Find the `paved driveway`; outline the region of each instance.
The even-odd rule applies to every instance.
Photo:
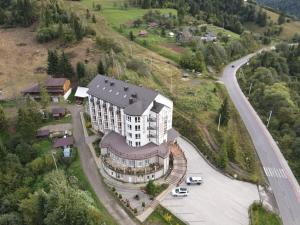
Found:
[[[248,207],[256,200],[260,200],[256,186],[252,184],[231,179],[218,172],[214,169],[200,156],[195,148],[182,138],[179,138],[178,142],[185,153],[188,162],[187,169],[187,176],[203,176],[204,183],[200,186],[193,186],[189,187],[190,195],[185,198],[175,198],[169,195],[160,203],[179,218],[188,224],[223,225],[249,225],[248,212]]]

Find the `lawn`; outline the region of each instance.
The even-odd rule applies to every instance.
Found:
[[[255,203],[250,207],[249,214],[250,212],[250,215],[251,225],[282,225],[281,219],[280,219],[278,215],[274,213],[268,211],[259,204]]]
[[[93,4],[97,4],[97,3],[101,4],[102,8],[100,14],[102,14],[106,19],[109,25],[116,29],[117,27],[117,30],[120,26],[120,25],[134,20],[140,18],[150,10],[148,9],[134,8],[122,9],[121,6],[122,5],[124,1],[110,1],[100,0],[96,1],[88,0],[84,0],[81,2],[87,6],[87,7],[92,8]],[[174,9],[154,9],[152,10],[157,10],[161,12],[163,14],[167,14],[171,13],[175,15],[177,15],[177,11]]]
[[[158,206],[147,219],[144,223],[146,225],[187,225],[179,219],[168,211],[168,210],[161,206]]]

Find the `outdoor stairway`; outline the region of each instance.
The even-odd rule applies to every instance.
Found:
[[[171,152],[173,156],[173,167],[171,172],[167,178],[166,177],[165,183],[169,184],[169,186],[174,185],[178,185],[181,183],[185,176],[187,168],[187,164],[186,159],[183,152],[177,144],[174,144],[171,149]]]

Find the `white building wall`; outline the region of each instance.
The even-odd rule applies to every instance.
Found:
[[[88,95],[89,103],[89,113],[90,111],[92,125],[95,130],[100,131],[104,133],[105,131],[112,130],[126,137],[126,141],[128,145],[135,147],[143,146],[151,142],[159,145],[167,140],[167,133],[166,131],[172,128],[172,120],[173,102],[167,98],[159,94],[155,99],[157,102],[165,105],[162,110],[158,114],[151,111],[152,106],[153,108],[153,103],[151,103],[141,116],[129,116],[124,113],[124,109],[121,109],[116,106],[95,97]],[[149,120],[150,117],[155,118],[154,122]],[[118,109],[120,112],[120,117],[117,116]],[[110,109],[112,106],[112,112]]]

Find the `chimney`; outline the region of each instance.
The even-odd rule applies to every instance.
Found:
[[[128,86],[125,86],[124,89],[124,91],[127,91],[128,90]]]
[[[134,99],[133,98],[129,98],[129,104],[133,104],[134,103]]]
[[[110,83],[110,86],[113,86],[114,84],[114,82],[112,80]]]

